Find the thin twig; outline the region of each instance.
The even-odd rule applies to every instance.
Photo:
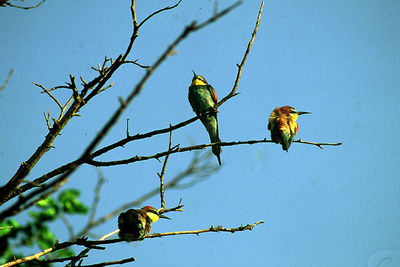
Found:
[[[230,93],[217,103],[216,108],[220,106],[229,99],[234,96],[238,94],[239,93],[236,93],[241,76],[242,69],[246,61],[248,56],[255,37],[256,35],[260,20],[264,3],[264,1],[262,1],[257,18],[255,27],[252,34],[251,38],[249,42],[241,63],[236,66],[238,66],[238,70],[235,82],[233,87]]]
[[[135,258],[133,257],[129,258],[128,258],[120,260],[113,261],[107,262],[102,262],[97,264],[85,265],[80,265],[80,267],[97,267],[113,265],[119,265],[135,261]]]
[[[126,60],[121,63],[125,64],[130,63],[138,66],[145,69],[151,68],[151,66],[147,65],[143,65],[137,62],[139,60],[137,59],[133,61]]]
[[[60,212],[59,215],[60,218],[62,222],[63,222],[67,229],[69,234],[69,237],[72,238],[74,237],[74,229],[70,222],[68,220],[65,216],[63,212]]]
[[[168,160],[170,154],[167,154],[167,155],[165,158],[161,173],[162,174],[158,173],[158,175],[160,179],[160,190],[161,208],[164,209],[165,209],[165,205],[164,190],[164,179],[165,171]],[[171,151],[172,141],[172,131],[170,131],[169,140],[169,144],[168,151]],[[170,123],[170,127],[172,126]]]
[[[142,21],[138,26],[139,28],[148,20],[155,15],[161,12],[175,8],[180,4],[182,0],[178,0],[180,1],[176,4],[172,6],[168,6],[157,11],[151,14]]]
[[[230,232],[232,233],[240,231],[251,230],[257,225],[264,223],[264,221],[262,220],[252,224],[248,224],[244,226],[240,226],[235,228],[223,228],[221,225],[216,227],[212,226],[209,228],[200,230],[180,231],[174,232],[156,233],[150,234],[145,236],[145,238],[153,238],[166,236],[177,235],[181,235],[192,234],[199,235],[200,233],[213,232]]]
[[[46,266],[46,264],[57,262],[69,261],[74,259],[77,257],[75,256],[71,256],[69,257],[65,257],[57,258],[46,260],[41,260],[37,259],[33,260],[33,263],[37,263],[40,266]],[[86,255],[85,257],[87,257]]]
[[[46,89],[43,85],[33,82],[31,82],[35,85],[41,88],[43,91],[44,92],[54,101],[55,101],[58,106],[62,111],[63,107],[56,97],[55,97],[51,94],[49,90]]]
[[[207,177],[214,172],[220,170],[216,166],[209,163],[209,161],[205,161],[206,159],[210,159],[211,155],[210,153],[205,153],[202,157],[195,155],[190,163],[186,169],[177,175],[167,183],[165,185],[165,189],[172,189],[179,188],[180,184],[179,183],[186,178],[196,175],[202,177]],[[132,207],[137,207],[141,205],[146,201],[159,193],[159,189],[158,187],[144,194],[135,200],[124,204],[94,221],[91,225],[88,225],[77,234],[76,237],[77,238],[87,234],[89,230],[102,224],[118,215],[123,211],[128,209]],[[192,186],[201,181],[204,181],[204,179],[195,179],[196,183],[192,182],[188,183]],[[161,214],[169,210],[168,209],[160,211]],[[177,207],[180,209],[180,202]],[[203,164],[199,164],[203,162]]]
[[[13,7],[22,9],[27,10],[31,9],[36,8],[43,4],[46,0],[42,0],[42,1],[37,4],[38,5],[28,7],[24,7],[11,4],[8,2],[4,3],[7,5]]]
[[[220,142],[207,144],[203,144],[184,147],[178,147],[174,149],[162,152],[157,153],[153,155],[147,156],[139,156],[137,155],[133,157],[127,159],[111,161],[103,161],[89,160],[85,163],[98,167],[103,166],[112,166],[125,164],[152,159],[158,159],[167,155],[172,154],[190,151],[196,150],[200,150],[214,145],[225,146],[229,146],[244,145],[246,144],[251,145],[261,143],[275,143],[273,140],[269,140],[265,139],[259,140],[236,141],[228,142]],[[321,148],[321,145],[330,146],[337,146],[343,143],[318,143],[310,142],[299,140],[296,141],[292,141],[295,143],[300,143],[313,145],[317,146]]]
[[[299,140],[295,140],[292,142],[299,143],[313,145],[314,145],[320,148],[321,149],[323,149],[324,144],[326,146],[337,146],[342,145],[342,142],[336,143],[318,143],[314,142],[304,141],[300,139]]]
[[[97,168],[96,169],[98,175],[98,179],[94,192],[94,197],[90,211],[89,220],[88,219],[88,224],[89,226],[92,222],[93,223],[96,213],[99,201],[100,201],[100,191],[102,186],[105,182],[106,179],[105,178],[101,170]]]
[[[11,69],[9,72],[8,76],[7,76],[5,81],[0,87],[0,91],[4,89],[7,85],[13,73],[14,69]]]

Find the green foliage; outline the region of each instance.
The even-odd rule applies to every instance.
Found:
[[[55,244],[55,237],[49,228],[49,224],[59,219],[62,213],[70,215],[78,214],[82,215],[88,213],[88,207],[79,200],[80,191],[75,189],[68,189],[61,192],[57,199],[48,197],[37,202],[34,210],[29,211],[30,220],[23,224],[14,219],[9,219],[0,223],[0,264],[6,263],[16,258],[21,258],[25,256],[18,253],[14,253],[13,250],[23,248],[37,246],[41,249],[45,249],[51,247]],[[54,253],[53,257],[67,257],[75,255],[71,249],[64,249]],[[34,261],[23,266],[39,266]]]
[[[80,195],[80,191],[76,189],[68,189],[64,191],[59,195],[58,199],[64,212],[70,214],[86,214],[88,211],[88,207],[86,206],[77,199]]]

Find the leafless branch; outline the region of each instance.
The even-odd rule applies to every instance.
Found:
[[[160,190],[161,208],[164,209],[165,209],[165,205],[164,190],[164,179],[165,171],[169,156],[169,154],[167,154],[165,158],[161,173],[162,174],[158,173],[158,175],[160,179]],[[172,131],[170,131],[168,152],[169,151],[171,151],[172,139]],[[170,127],[172,126],[170,123]]]
[[[107,262],[97,263],[99,264],[84,265],[80,265],[80,267],[98,267],[112,265],[118,265],[127,263],[135,261],[135,258],[133,257],[129,258],[128,258],[120,260]]]
[[[55,251],[69,247],[75,245],[85,246],[87,248],[81,252],[78,256],[74,257],[72,262],[71,266],[81,258],[86,256],[87,252],[91,249],[104,249],[104,247],[99,247],[98,245],[110,244],[115,243],[122,242],[122,239],[117,239],[93,241],[88,241],[84,238],[80,238],[75,241],[59,243],[50,248],[44,250],[36,254],[19,259],[16,260],[3,265],[0,267],[8,267],[35,260],[37,260],[42,256]],[[244,226],[241,226],[233,228],[225,228],[221,226],[216,227],[212,226],[206,229],[186,231],[181,231],[161,233],[155,233],[145,236],[145,238],[153,238],[166,236],[177,235],[181,235],[194,234],[198,235],[202,233],[211,232],[227,232],[234,233],[240,231],[252,230],[256,226],[265,222],[261,220],[252,224],[248,224]]]
[[[182,203],[182,199],[181,199],[176,207],[171,208],[167,209],[164,209],[160,211],[160,214],[167,213],[174,211],[177,211],[181,212],[184,210],[182,209],[184,206],[184,205],[180,203]]]
[[[57,136],[73,116],[76,116],[78,111],[93,97],[102,89],[105,84],[126,58],[131,50],[134,41],[138,35],[138,28],[136,23],[127,49],[123,55],[118,56],[117,61],[112,61],[112,65],[108,67],[105,74],[101,74],[90,82],[86,83],[80,94],[76,95],[74,90],[74,101],[64,116],[52,128],[49,132],[44,141],[27,161],[23,163],[11,179],[4,186],[0,188],[0,206],[16,191],[18,192],[17,188],[44,154],[48,151]],[[95,138],[83,153],[79,160],[86,158],[114,124],[127,106],[122,106],[114,114],[107,124],[103,128],[103,129]],[[10,214],[11,209],[14,209],[14,213],[22,203],[27,201],[37,195],[58,183],[58,181],[54,181],[44,187],[40,188],[28,195],[24,200],[20,200],[5,211],[6,213]],[[140,91],[146,81],[153,71],[148,69],[142,80],[132,92],[126,101],[127,105]],[[57,178],[59,180],[65,179],[79,166],[73,164],[69,171],[61,177]],[[165,59],[164,53],[156,63],[155,67],[158,67]],[[135,1],[132,0],[132,8],[135,21],[136,19],[134,8]],[[171,49],[180,42],[184,38],[180,37]],[[95,88],[86,96],[89,90],[95,86]],[[184,31],[186,37],[188,33]]]
[[[240,64],[237,64],[238,68],[238,70],[235,82],[233,87],[230,93],[217,103],[216,107],[220,106],[225,102],[232,97],[233,97],[239,93],[236,93],[236,92],[241,76],[242,69],[246,61],[248,56],[255,37],[256,35],[260,20],[264,3],[264,1],[262,1],[256,22],[256,24],[244,55],[242,60]]]
[[[131,61],[127,60],[122,62],[123,64],[127,64],[128,63],[133,64],[140,67],[141,68],[147,69],[152,67],[148,65],[143,65],[137,62],[139,60],[137,59],[133,61]]]
[[[264,221],[262,220],[252,224],[248,224],[244,226],[240,226],[235,228],[225,228],[220,225],[216,227],[212,226],[209,228],[200,230],[180,231],[175,232],[157,233],[150,234],[144,237],[147,238],[153,238],[167,236],[176,235],[180,235],[193,234],[198,235],[202,233],[209,232],[230,232],[232,233],[240,231],[251,230],[257,225],[264,223]]]
[[[43,4],[46,0],[43,0],[36,5],[35,6],[25,7],[12,4],[8,2],[10,0],[6,0],[4,4],[9,6],[22,9],[27,10],[31,9],[36,8]]]
[[[43,85],[33,82],[31,82],[35,85],[41,88],[43,90],[42,94],[44,92],[57,104],[60,109],[64,108],[63,107],[56,97],[55,97],[51,94],[49,90],[46,89]]]
[[[89,219],[88,221],[88,225],[92,224],[94,220],[96,213],[98,204],[100,200],[100,191],[102,186],[105,182],[106,179],[105,178],[101,170],[97,168],[96,170],[98,175],[98,179],[94,192],[94,197],[90,211]]]
[[[204,155],[200,156],[196,154],[186,169],[177,175],[167,183],[165,185],[165,190],[174,189],[179,189],[180,184],[183,180],[192,176],[207,177],[219,169],[214,165],[210,164],[209,160],[212,154],[209,153],[205,153]],[[89,230],[100,225],[113,218],[123,211],[128,209],[132,207],[137,207],[141,205],[146,201],[159,193],[159,187],[158,187],[144,194],[136,200],[124,204],[105,215],[92,222],[92,223],[83,228],[76,236],[76,238],[80,237],[87,234]],[[192,186],[201,181],[205,180],[196,178],[192,182],[187,183]],[[177,207],[177,212],[183,206],[179,203]],[[169,209],[159,211],[162,213],[169,212]]]
[[[1,86],[0,84],[0,91],[4,89],[7,85],[12,75],[14,70],[12,68],[9,72],[9,73],[5,81]]]
[[[62,213],[61,211],[59,216],[62,222],[63,222],[67,229],[70,237],[70,239],[74,237],[74,229],[70,222],[68,220],[65,216],[63,212]]]
[[[167,155],[172,154],[190,151],[196,150],[200,150],[213,145],[217,144],[221,146],[232,146],[248,144],[249,145],[260,143],[275,143],[271,140],[269,140],[265,139],[259,140],[236,141],[228,142],[222,142],[206,144],[195,145],[191,146],[183,147],[182,148],[178,147],[162,152],[157,153],[153,155],[147,156],[139,156],[137,155],[133,157],[127,159],[111,161],[98,161],[90,159],[85,163],[98,167],[103,166],[110,166],[126,164],[141,161],[152,159],[158,159]],[[292,142],[296,143],[301,143],[306,144],[315,145],[321,148],[321,145],[337,146],[343,143],[318,143],[310,142],[299,140]]]
[[[323,146],[337,146],[342,145],[342,142],[336,143],[318,143],[306,141],[304,141],[300,139],[299,140],[295,140],[292,142],[299,143],[313,145],[314,145],[320,148],[321,149],[323,149]]]

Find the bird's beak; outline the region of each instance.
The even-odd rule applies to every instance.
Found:
[[[197,75],[193,69],[192,71],[194,75],[194,76],[198,76]]]
[[[311,112],[307,112],[299,111],[296,113],[299,115],[307,114],[311,114]]]
[[[160,218],[172,220],[170,218],[164,215],[160,214],[159,217]]]

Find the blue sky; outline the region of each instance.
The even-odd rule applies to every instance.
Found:
[[[162,221],[153,225],[154,232],[202,229],[214,225],[233,227],[262,220],[266,222],[250,231],[235,233],[208,233],[198,236],[179,236],[148,240],[133,244],[115,244],[100,252],[93,251],[87,260],[87,264],[105,260],[113,260],[135,256],[137,266],[347,266],[400,266],[400,176],[398,107],[400,76],[400,3],[396,1],[266,1],[255,41],[243,71],[238,90],[240,94],[219,108],[220,137],[224,141],[233,141],[269,138],[266,120],[274,107],[290,105],[313,114],[300,117],[298,139],[319,142],[343,142],[343,146],[319,148],[301,144],[293,144],[288,154],[275,144],[246,145],[222,148],[222,167],[207,180],[185,190],[166,191],[167,206],[174,206],[183,198],[184,213],[170,214],[172,221]],[[7,87],[0,92],[0,109],[2,125],[0,129],[0,182],[5,183],[17,169],[21,161],[26,160],[43,140],[47,130],[43,116],[43,110],[58,115],[57,106],[31,82],[37,82],[49,87],[64,84],[70,74],[90,80],[96,74],[89,68],[102,62],[105,54],[115,58],[126,49],[131,32],[129,1],[47,1],[39,8],[26,11],[12,8],[0,8],[1,37],[0,80],[4,80],[11,68],[15,70]],[[222,99],[232,88],[237,70],[255,23],[260,1],[246,1],[242,5],[214,24],[193,34],[176,48],[176,55],[169,57],[155,73],[101,145],[105,145],[125,137],[125,120],[130,118],[130,133],[141,133],[178,123],[194,115],[187,100],[187,92],[194,70],[205,77]],[[124,66],[113,77],[114,87],[100,95],[82,110],[82,116],[71,121],[54,143],[56,148],[47,153],[27,178],[32,179],[76,158],[118,106],[118,96],[127,96],[144,72],[135,66]],[[179,7],[156,16],[143,26],[129,58],[150,66],[173,39],[193,20],[204,21],[213,13],[214,1],[182,1]],[[155,160],[124,166],[102,168],[107,181],[103,187],[98,216],[106,214],[123,203],[131,201],[158,185],[158,173],[163,165]],[[107,160],[152,154],[168,147],[168,134],[129,145],[101,158]],[[96,170],[90,166],[82,166],[70,179],[65,188],[80,188],[83,202],[90,204],[97,178]],[[173,133],[173,143],[183,146],[209,142],[202,124],[198,121]],[[166,182],[185,168],[192,158],[191,152],[171,156],[166,171]],[[139,22],[154,10],[176,3],[172,1],[143,1],[137,0],[137,13]],[[117,227],[115,218],[93,231],[102,236]],[[64,225],[56,223],[52,230],[61,241],[69,237]],[[87,219],[77,216],[70,218],[78,232]],[[155,196],[144,204],[159,206],[159,197]],[[220,10],[234,1],[219,1]],[[58,91],[58,97],[65,99],[69,92]]]

